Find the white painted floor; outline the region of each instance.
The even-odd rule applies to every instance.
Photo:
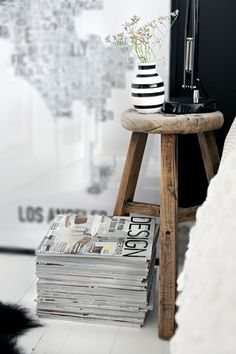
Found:
[[[43,328],[35,329],[20,338],[19,342],[26,354],[129,354],[169,354],[169,349],[168,342],[159,339],[157,333],[157,326],[156,309],[149,313],[144,327],[139,329],[121,327],[87,324],[67,321],[53,320],[43,320]],[[35,257],[29,256],[0,254],[0,267],[1,271],[0,276],[0,300],[6,302],[16,302],[29,308],[35,313],[36,284],[35,269]]]

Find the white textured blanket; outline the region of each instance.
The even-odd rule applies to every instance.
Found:
[[[190,233],[190,240],[183,272],[179,280],[179,285],[182,291],[178,297],[177,302],[179,309],[175,318],[179,326],[171,342],[171,354],[236,354],[236,348],[236,148],[227,148],[228,154],[224,154],[224,160],[220,167],[218,174],[214,177],[209,186],[206,200],[197,213],[196,223]],[[229,138],[232,147],[232,133]]]

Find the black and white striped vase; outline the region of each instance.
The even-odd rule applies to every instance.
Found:
[[[143,63],[138,65],[138,72],[131,86],[131,90],[132,100],[133,105],[136,110],[141,113],[154,113],[160,111],[164,102],[164,83],[163,81],[157,72],[156,65],[155,61],[152,63]]]

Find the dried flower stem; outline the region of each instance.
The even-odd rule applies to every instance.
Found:
[[[124,32],[119,33],[116,35],[106,37],[106,41],[111,43],[119,47],[123,50],[131,49],[136,57],[138,58],[141,63],[157,60],[159,52],[162,46],[165,39],[168,34],[171,27],[177,19],[179,11],[177,9],[168,16],[161,16],[157,19],[147,23],[139,27],[140,17],[134,15],[131,19],[130,22],[126,22],[123,26]]]

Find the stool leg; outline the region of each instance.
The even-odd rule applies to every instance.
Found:
[[[214,133],[213,131],[209,131],[211,132],[199,133],[198,134],[198,139],[204,164],[205,169],[208,181],[209,183],[211,179],[213,177],[214,177],[218,170],[220,160],[217,146]]]
[[[123,211],[124,203],[127,201],[131,201],[133,200],[138,178],[143,156],[146,144],[148,134],[144,133],[137,133],[133,132],[131,138],[127,155],[122,177],[117,198],[115,207],[114,211],[114,215],[117,216],[124,215]]]
[[[175,309],[177,269],[177,243],[178,221],[178,139],[177,135],[161,135],[161,173],[160,208],[160,249],[159,272],[158,308],[158,324],[159,336],[164,339],[170,339],[175,330]]]

